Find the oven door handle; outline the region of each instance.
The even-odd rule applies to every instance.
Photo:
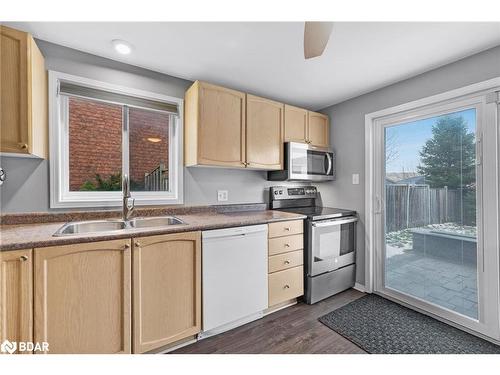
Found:
[[[313,222],[312,225],[314,227],[322,227],[333,226],[351,223],[359,221],[358,220],[358,218],[351,218],[349,219],[339,219],[324,221],[317,222]]]

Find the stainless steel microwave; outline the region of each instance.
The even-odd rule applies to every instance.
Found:
[[[268,180],[273,181],[321,181],[334,180],[336,175],[335,170],[335,155],[332,149],[328,148],[318,147],[303,143],[291,142],[285,143],[284,170],[272,171],[268,171]]]

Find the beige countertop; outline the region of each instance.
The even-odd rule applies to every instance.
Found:
[[[291,213],[269,210],[254,210],[256,211],[214,212],[202,212],[187,214],[181,214],[173,215],[182,220],[185,224],[151,228],[139,228],[88,234],[74,235],[56,237],[52,236],[65,222],[59,222],[30,224],[0,225],[0,251],[15,250],[90,242],[144,236],[192,231],[215,229],[268,223],[281,221],[305,219],[305,216]]]

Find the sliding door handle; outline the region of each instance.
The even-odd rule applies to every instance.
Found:
[[[380,196],[377,195],[375,198],[375,203],[374,214],[382,214],[382,201],[380,197]]]

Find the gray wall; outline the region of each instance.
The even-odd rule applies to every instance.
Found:
[[[331,142],[337,154],[337,180],[320,186],[324,205],[354,209],[359,212],[361,220],[358,231],[357,282],[363,285],[365,280],[364,267],[364,249],[365,233],[364,229],[365,209],[364,189],[365,185],[364,171],[365,167],[365,114],[454,89],[464,86],[500,76],[500,46],[480,53],[414,77],[366,94],[326,108],[320,111],[329,115],[332,123]],[[352,173],[360,173],[360,185],[352,185]]]
[[[50,43],[38,40],[37,43],[45,57],[46,66],[47,70],[53,70],[130,87],[183,98],[185,91],[192,82],[99,57]],[[192,205],[217,204],[216,193],[217,189],[224,189],[229,191],[229,199],[227,203],[259,203],[265,201],[264,189],[273,184],[266,181],[265,171],[247,171],[211,168],[185,168],[185,204]],[[48,161],[37,159],[2,157],[0,163],[8,175],[7,180],[0,189],[1,212],[20,212],[49,211],[49,192]]]

